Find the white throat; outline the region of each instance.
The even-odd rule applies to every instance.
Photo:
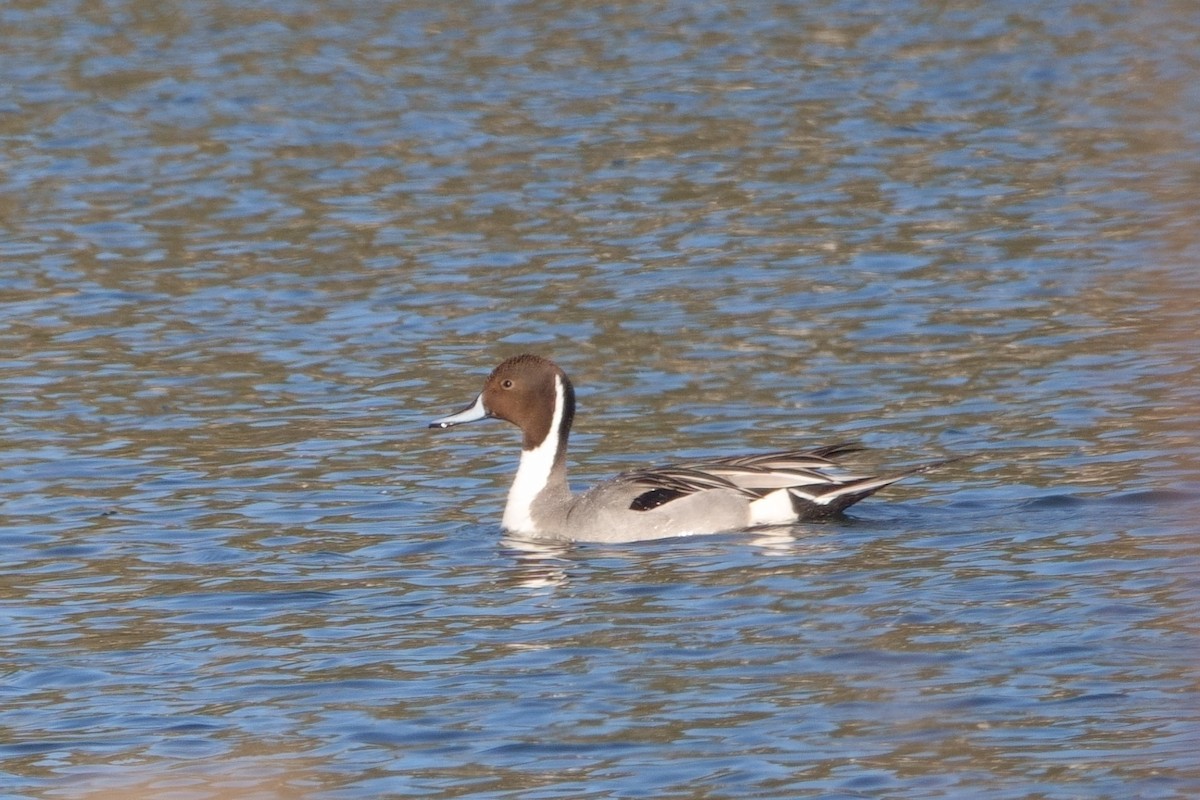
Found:
[[[564,409],[564,388],[561,378],[555,375],[555,403],[550,427],[546,438],[533,449],[523,450],[516,475],[509,492],[502,522],[504,530],[519,533],[538,533],[537,527],[532,516],[532,504],[548,483],[561,441],[560,430]]]

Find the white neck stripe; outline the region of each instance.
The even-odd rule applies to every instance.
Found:
[[[532,504],[547,485],[562,441],[560,427],[564,412],[565,392],[561,377],[555,375],[555,403],[550,427],[546,438],[533,449],[523,450],[516,475],[509,493],[502,523],[505,530],[512,532],[533,533],[538,532],[532,516]]]

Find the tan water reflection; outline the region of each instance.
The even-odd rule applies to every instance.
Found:
[[[185,798],[192,800],[244,800],[249,797],[264,800],[301,800],[319,796],[327,789],[316,762],[270,751],[269,747],[245,745],[245,752],[209,762],[193,762],[185,766],[129,766],[118,769],[108,766],[96,768],[94,776],[69,780],[64,786],[46,791],[44,797],[77,800],[158,800]]]

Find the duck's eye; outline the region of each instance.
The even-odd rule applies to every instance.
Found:
[[[515,383],[510,379],[504,379],[501,383],[502,388],[507,389],[511,389]]]

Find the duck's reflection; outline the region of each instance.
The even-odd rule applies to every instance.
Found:
[[[770,526],[750,530],[749,535],[749,542],[756,547],[766,556],[780,556],[794,553],[799,543],[794,526]]]
[[[570,566],[577,565],[580,555],[580,545],[571,542],[529,538],[508,534],[501,539],[501,545],[510,551],[515,560],[517,568],[513,574],[513,585],[534,589],[565,586],[568,582]],[[776,557],[795,554],[798,548],[811,546],[799,537],[794,526],[773,526],[753,529],[742,534],[731,534],[719,537],[727,546],[732,537],[741,537],[763,556]],[[716,543],[714,539],[706,537],[679,537],[694,545],[698,539]],[[632,549],[629,553],[637,552],[638,545],[623,545]],[[611,554],[611,550],[604,548],[603,553]],[[585,547],[592,552],[597,552],[590,547]]]
[[[568,580],[567,566],[573,562],[569,555],[575,546],[569,542],[523,538],[509,533],[501,540],[501,544],[513,552],[516,562],[515,585],[532,589],[565,586]]]

